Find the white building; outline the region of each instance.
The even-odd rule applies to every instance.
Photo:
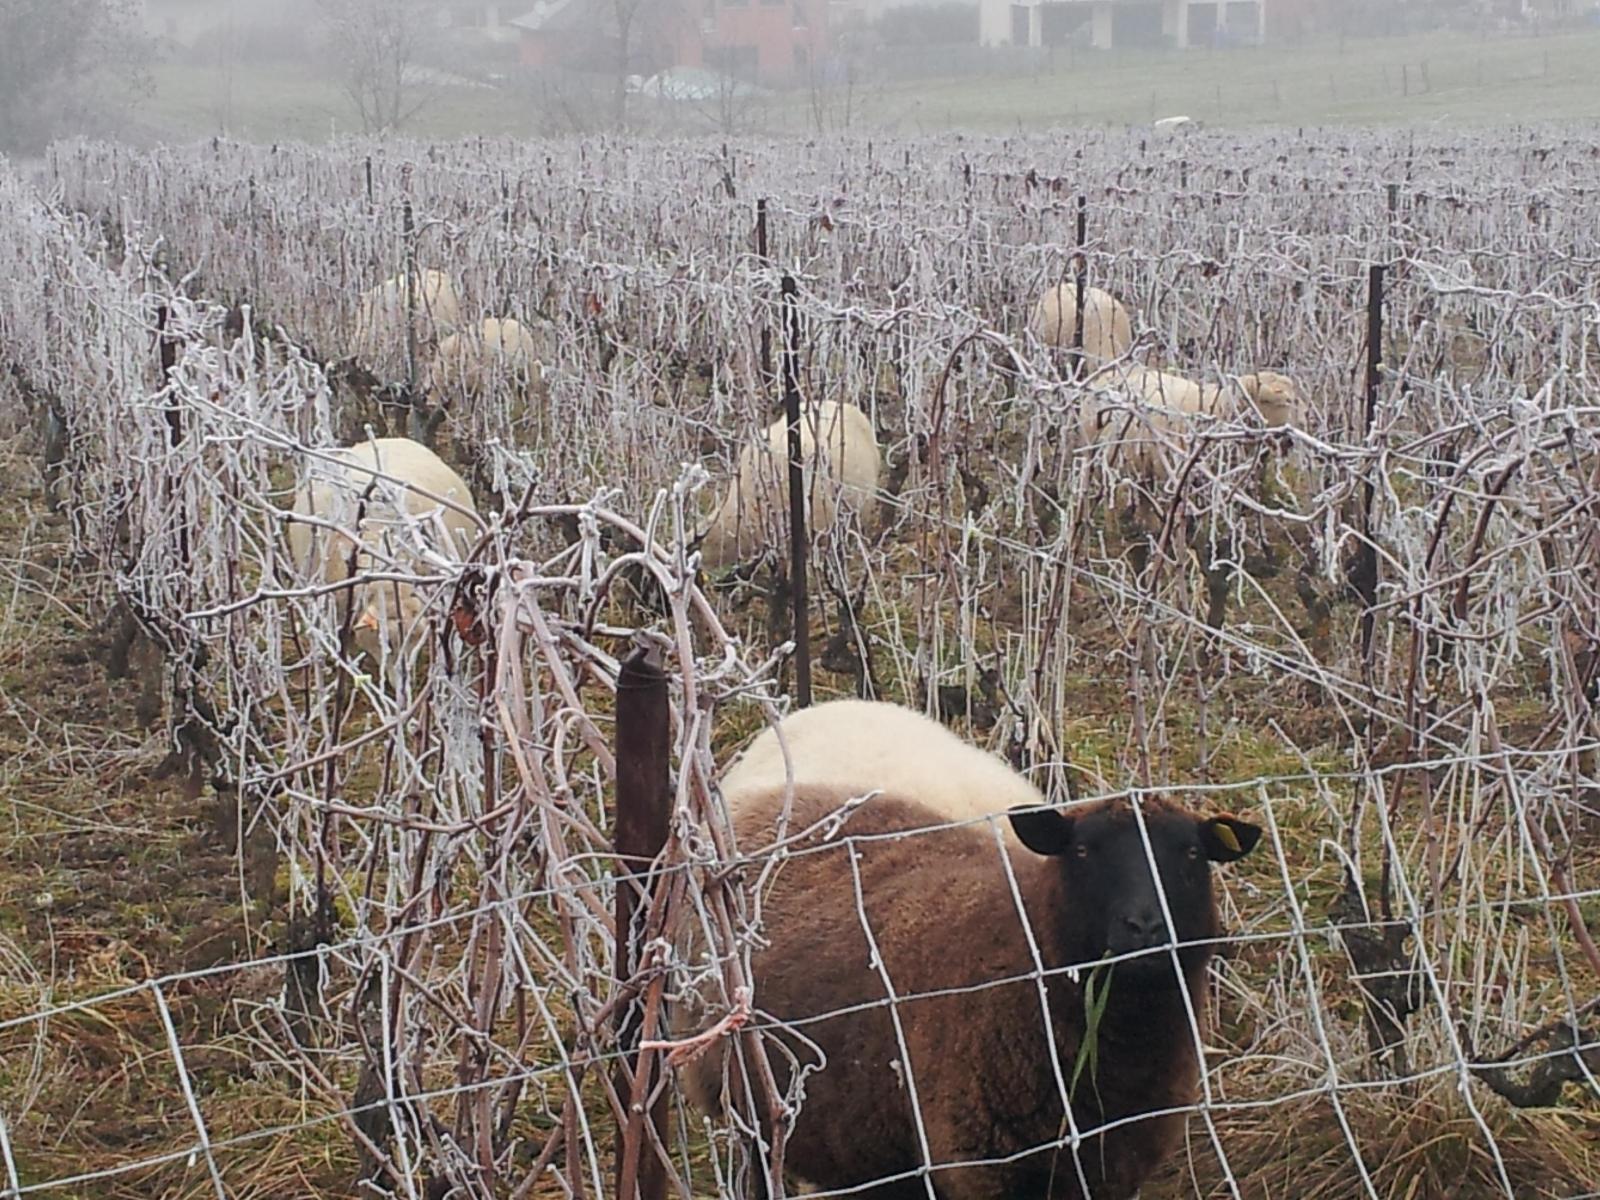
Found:
[[[986,45],[1052,46],[1080,39],[1100,49],[1134,45],[1185,47],[1208,44],[1219,35],[1235,41],[1257,42],[1263,38],[1266,0],[980,0],[980,41]]]

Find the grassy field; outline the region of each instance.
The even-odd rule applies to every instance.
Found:
[[[945,126],[995,129],[1075,123],[1138,123],[1180,113],[1220,125],[1400,124],[1418,122],[1504,123],[1600,118],[1600,88],[1595,71],[1600,59],[1600,32],[1558,37],[1493,41],[1457,36],[1361,40],[1296,48],[1270,47],[1093,57],[1060,55],[1038,74],[885,87],[871,110],[881,119],[900,111],[904,119],[930,128]]]
[[[943,128],[997,129],[1135,123],[1182,112],[1214,124],[1357,125],[1444,122],[1495,124],[1600,118],[1600,32],[1489,41],[1463,35],[1370,39],[1301,47],[1266,47],[1213,51],[1095,54],[1061,51],[1030,70],[909,82],[876,82],[818,95],[803,92],[778,95],[731,112],[690,104],[669,115],[651,105],[645,117],[709,132],[724,128],[806,131],[818,123],[915,132]],[[336,80],[323,70],[289,64],[224,68],[173,62],[153,69],[154,93],[139,116],[152,136],[181,139],[224,133],[249,140],[317,140],[361,130],[359,118]],[[420,136],[529,135],[572,128],[575,114],[539,107],[524,93],[485,88],[433,87],[407,132]]]
[[[323,71],[294,64],[225,68],[168,62],[153,69],[154,94],[139,113],[142,121],[155,136],[180,139],[221,134],[258,142],[281,140],[323,141],[332,136],[363,132],[359,114],[337,80]],[[510,93],[485,88],[431,87],[408,133],[442,138],[472,135],[531,135],[539,124]]]

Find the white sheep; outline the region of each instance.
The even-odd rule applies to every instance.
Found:
[[[1186,115],[1178,115],[1159,119],[1153,122],[1152,128],[1158,135],[1167,136],[1183,131],[1200,128],[1202,123]]]
[[[1080,410],[1080,445],[1113,445],[1124,463],[1148,474],[1156,469],[1162,450],[1206,419],[1236,420],[1254,412],[1269,429],[1302,424],[1303,408],[1299,390],[1291,378],[1269,371],[1252,372],[1220,384],[1203,384],[1178,375],[1146,367],[1117,365],[1100,370],[1085,383],[1090,393]]]
[[[423,269],[414,278],[412,293],[408,298],[406,276],[402,273],[363,293],[359,301],[352,345],[357,358],[369,362],[378,359],[391,347],[404,347],[407,316],[414,306],[418,344],[425,348],[459,325],[460,304],[456,289],[449,276],[439,270]]]
[[[1044,804],[1041,792],[997,757],[966,742],[942,724],[911,709],[887,703],[844,698],[791,713],[780,723],[798,787],[818,787],[849,795],[863,781],[914,797],[950,822],[974,821],[1016,806]],[[785,777],[784,755],[777,730],[769,726],[751,743],[720,779],[719,788],[733,816],[782,785]],[[996,822],[1006,838],[1015,840],[1009,821]]]
[[[1082,333],[1082,349],[1087,359],[1099,363],[1111,362],[1126,354],[1133,344],[1132,324],[1128,311],[1116,298],[1101,289],[1089,287],[1084,292],[1085,306]],[[1034,307],[1029,321],[1029,332],[1041,343],[1056,349],[1070,349],[1074,342],[1077,309],[1075,281],[1066,281],[1047,291]]]
[[[543,368],[539,345],[532,331],[515,319],[491,317],[465,329],[452,333],[440,342],[429,365],[426,380],[427,391],[438,402],[455,395],[480,396],[488,382],[498,378],[513,379],[525,384],[534,394],[543,392]]]
[[[875,515],[882,456],[869,418],[857,407],[833,401],[825,401],[802,408],[800,427],[809,534],[828,532],[854,513],[865,527]],[[789,461],[787,420],[782,417],[770,425],[760,441],[747,445],[740,454],[735,478],[700,540],[702,563],[711,570],[726,567],[779,540],[773,531],[787,527]]]
[[[337,464],[315,459],[294,503],[294,514],[315,517],[319,523],[291,521],[286,534],[294,566],[305,581],[337,584],[349,578],[352,555],[356,571],[427,573],[429,552],[453,560],[464,556],[481,529],[470,491],[460,476],[425,446],[406,438],[376,438],[334,452]],[[421,615],[423,604],[412,584],[395,581],[378,581],[339,591],[338,614],[342,626],[352,601],[359,615],[353,625],[358,646],[377,659],[382,639],[395,648]],[[343,530],[357,533],[362,546],[357,548]]]

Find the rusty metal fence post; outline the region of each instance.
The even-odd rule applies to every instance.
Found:
[[[622,664],[617,681],[615,748],[616,776],[616,812],[613,846],[616,857],[615,897],[616,945],[615,976],[619,988],[630,983],[641,959],[642,920],[655,884],[651,868],[667,841],[671,810],[670,757],[670,719],[667,680],[656,651],[639,649]],[[665,1200],[667,1178],[655,1151],[646,1151],[645,1119],[649,1118],[658,1141],[663,1133],[666,1106],[664,1094],[646,1113],[642,1104],[655,1087],[660,1069],[653,1054],[637,1050],[642,1036],[648,1036],[645,998],[642,994],[618,1006],[616,1017],[620,1057],[615,1074],[616,1090],[626,1109],[618,1128],[616,1147],[616,1200]]]

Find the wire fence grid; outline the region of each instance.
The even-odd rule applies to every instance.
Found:
[[[249,893],[275,907],[278,936],[238,961],[63,998],[0,939],[0,970],[19,981],[0,1016],[0,1047],[38,1063],[85,1024],[156,1022],[148,1045],[130,1034],[125,1070],[175,1072],[182,1107],[146,1124],[105,1166],[39,1170],[39,1095],[72,1083],[34,1069],[0,1105],[0,1195],[75,1195],[117,1185],[176,1195],[244,1195],[255,1148],[339,1134],[367,1195],[509,1197],[614,1195],[612,1130],[631,1126],[624,1157],[675,1195],[757,1195],[781,1150],[755,1097],[803,1112],[805,1077],[790,1057],[807,1029],[764,1012],[755,982],[773,873],[838,843],[742,846],[716,788],[719,763],[783,710],[790,673],[781,581],[737,587],[696,573],[691,544],[741,447],[779,414],[780,271],[794,276],[803,396],[860,405],[887,453],[876,524],[815,530],[820,689],[898,699],[953,720],[1061,803],[1170,798],[1251,813],[1268,831],[1257,861],[1222,880],[1220,958],[1187,1034],[1204,1070],[1163,1195],[1600,1195],[1600,813],[1597,809],[1600,157],[1574,132],[1510,132],[1285,132],[888,140],[342,143],[326,148],[211,143],[146,151],[89,142],[57,144],[36,181],[0,163],[0,350],[9,403],[36,425],[84,600],[156,646],[173,763],[216,799]],[[424,436],[470,480],[482,520],[469,558],[379,572],[424,586],[430,620],[377,666],[346,658],[330,588],[296,576],[283,540],[294,493],[320,455],[372,432]],[[1170,469],[1068,436],[1094,389],[1023,331],[1036,296],[1073,273],[1079,196],[1087,210],[1086,277],[1135,312],[1137,358],[1194,376],[1272,369],[1292,375],[1309,404],[1292,430],[1223,419],[1171,434],[1129,415],[1126,446],[1157,443]],[[447,271],[462,295],[462,319],[514,315],[541,340],[540,388],[492,373],[470,392],[422,388],[403,327],[356,357],[361,292],[415,264]],[[671,825],[630,931],[616,925],[615,718],[622,660],[643,646],[662,659],[670,693]],[[754,1083],[722,1119],[703,1119],[678,1094],[673,1006],[695,990]],[[233,1040],[223,1056],[173,1006],[194,993],[222,995]],[[1373,407],[1365,405],[1368,270],[1387,269]],[[228,1112],[230,1087],[273,1088],[298,1100],[254,1126]],[[952,1163],[927,1161],[880,1183],[884,1195],[942,1195]],[[899,1016],[973,988],[899,993],[880,956],[883,1010]],[[1079,1172],[1113,1128],[1063,1127],[1059,1141]],[[856,919],[873,945],[875,903],[857,875]],[[980,984],[1054,987],[1066,967]]]

